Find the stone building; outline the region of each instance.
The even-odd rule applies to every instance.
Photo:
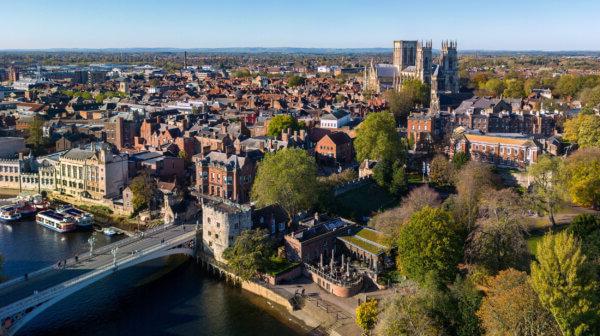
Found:
[[[241,234],[243,230],[249,230],[252,228],[251,209],[249,206],[241,205],[225,201],[204,202],[202,206],[202,222],[203,228],[202,232],[203,248],[204,253],[212,256],[219,261],[225,262],[222,255],[225,249],[230,246],[235,242],[235,238]]]
[[[393,50],[392,64],[371,64],[364,72],[364,89],[380,93],[388,89],[399,90],[406,79],[418,79],[431,87],[431,105],[439,110],[440,94],[459,94],[459,77],[457,45],[456,41],[443,41],[440,56],[436,64],[433,60],[431,41],[424,42],[400,40],[394,41]]]

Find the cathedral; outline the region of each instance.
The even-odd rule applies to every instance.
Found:
[[[438,111],[440,107],[439,95],[458,94],[459,90],[458,62],[457,45],[456,41],[443,41],[440,56],[437,63],[434,63],[432,53],[432,42],[408,41],[400,41],[394,41],[392,64],[380,64],[374,65],[372,61],[370,66],[365,69],[364,77],[365,89],[379,93],[389,89],[400,90],[403,80],[410,78],[420,80],[431,87],[431,108]]]

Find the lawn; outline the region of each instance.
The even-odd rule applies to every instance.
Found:
[[[275,276],[276,275],[290,270],[300,264],[297,262],[292,262],[286,259],[273,256],[270,258],[269,262],[265,267],[265,273]]]
[[[371,183],[347,192],[336,197],[331,208],[331,212],[342,217],[351,219],[360,222],[364,222],[363,218],[372,216],[376,212],[398,205],[398,199],[379,186],[375,183]]]

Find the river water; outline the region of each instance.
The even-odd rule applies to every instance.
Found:
[[[231,286],[204,273],[198,265],[184,257],[170,257],[152,261],[132,268],[120,271],[61,301],[38,316],[20,331],[19,335],[37,336],[44,335],[89,335],[93,336],[120,335],[303,335],[307,330],[297,321],[291,319],[281,311],[285,309],[273,306],[266,300]],[[89,250],[88,239],[92,232],[78,232],[59,234],[31,222],[21,222],[12,224],[0,224],[0,253],[4,258],[3,276],[11,278],[51,265],[57,261]],[[96,248],[120,238],[110,238],[97,233]]]

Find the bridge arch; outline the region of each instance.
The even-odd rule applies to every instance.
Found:
[[[117,271],[127,269],[145,262],[163,257],[174,255],[183,255],[194,256],[194,249],[186,247],[178,247],[170,249],[164,250],[159,250],[133,259],[127,260],[121,263],[117,263],[117,266],[112,266],[105,269],[101,272],[94,276],[84,280],[72,286],[67,287],[59,292],[49,300],[33,308],[30,312],[24,313],[25,315],[11,326],[6,336],[14,335],[29,322],[41,313],[58,302],[71,295],[79,291]],[[2,332],[0,329],[0,336]]]

